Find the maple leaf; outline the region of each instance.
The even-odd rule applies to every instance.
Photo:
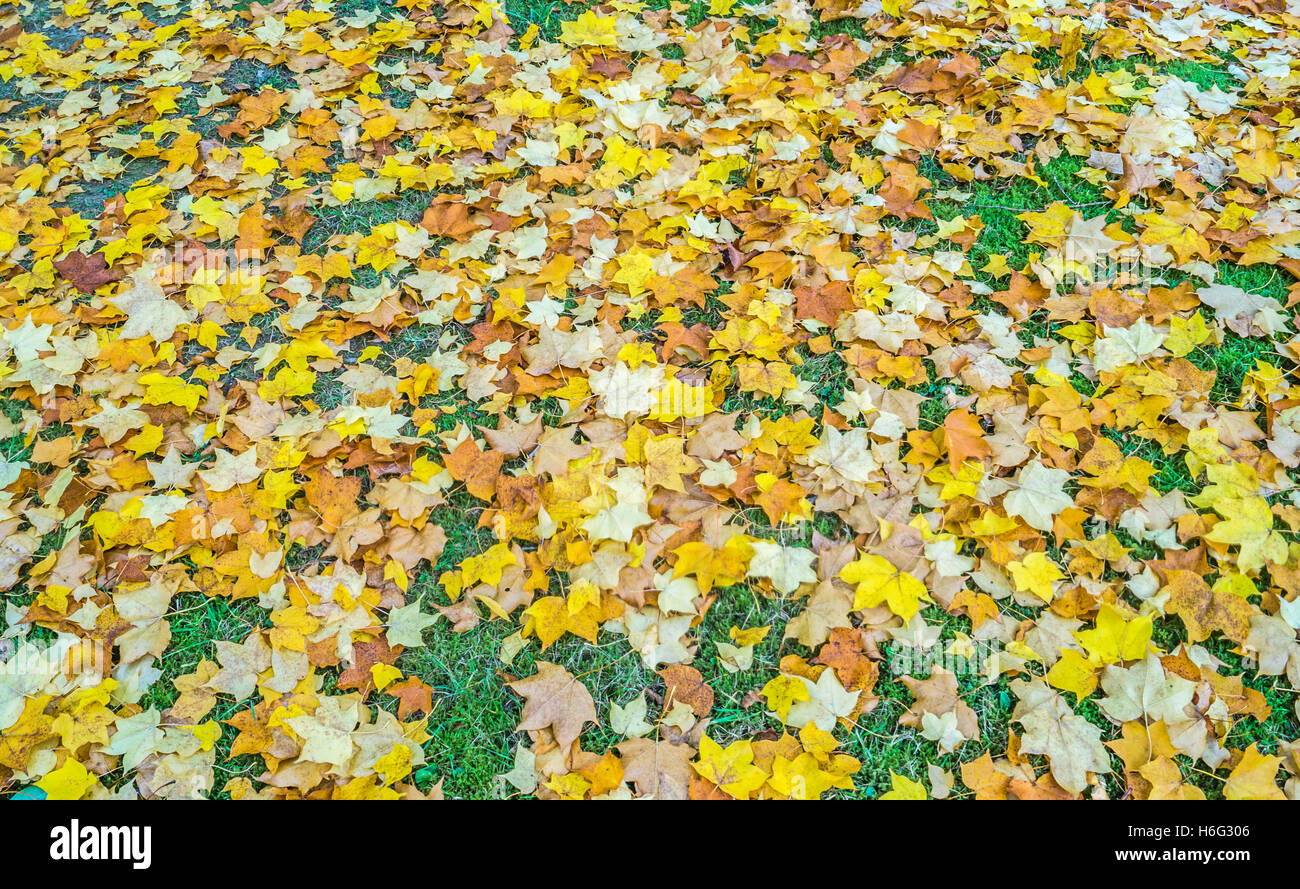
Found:
[[[976,418],[966,411],[953,411],[946,416],[942,428],[943,441],[948,451],[951,469],[955,472],[969,459],[977,459],[990,456],[993,448],[984,440],[984,432]]]
[[[558,596],[546,596],[538,599],[524,612],[528,619],[525,635],[537,635],[542,644],[542,651],[569,632],[594,642],[598,630],[597,609],[593,610],[585,607],[574,609],[566,598]]]
[[[574,21],[561,23],[561,40],[567,45],[581,45],[615,47],[616,23],[615,19],[597,15],[594,11],[588,10]]]
[[[239,485],[251,483],[260,477],[262,473],[258,465],[258,457],[256,449],[248,449],[239,454],[220,449],[216,453],[216,461],[211,469],[201,470],[198,473],[207,489],[216,493],[227,491]]]
[[[99,286],[119,280],[123,274],[123,269],[108,266],[103,254],[98,252],[89,254],[73,250],[64,259],[53,261],[53,266],[83,294],[93,293]]]
[[[749,544],[755,552],[747,570],[749,576],[769,579],[778,592],[787,595],[796,592],[803,583],[816,583],[818,578],[812,567],[815,555],[809,550],[783,546],[765,541],[754,540]]]
[[[410,713],[430,713],[433,707],[432,698],[433,689],[415,676],[411,676],[401,682],[395,682],[389,685],[384,689],[385,693],[399,699],[398,719],[405,719]]]
[[[1250,633],[1250,619],[1255,610],[1248,601],[1232,593],[1214,590],[1194,571],[1177,570],[1169,572],[1168,583],[1164,590],[1169,595],[1168,610],[1181,618],[1187,629],[1189,641],[1200,642],[1217,630],[1238,643],[1245,643]]]
[[[1105,602],[1098,613],[1095,629],[1074,633],[1075,637],[1094,662],[1104,664],[1141,659],[1145,657],[1153,629],[1152,619],[1148,617],[1138,617],[1128,620],[1119,610]]]
[[[1258,614],[1250,617],[1250,632],[1244,646],[1251,651],[1258,663],[1258,672],[1262,675],[1280,675],[1285,672],[1299,646],[1296,641],[1295,628],[1283,617]]]
[[[1032,593],[1050,604],[1054,596],[1054,583],[1062,579],[1064,575],[1056,564],[1043,553],[1030,553],[1020,560],[1013,560],[1007,564],[1017,590]]]
[[[967,738],[957,729],[957,715],[951,711],[938,716],[928,712],[922,715],[921,724],[923,737],[937,743],[942,754],[950,753]]]
[[[951,715],[954,719],[942,721],[951,740],[953,731],[966,740],[979,740],[979,731],[976,713],[959,697],[956,673],[936,667],[929,678],[922,680],[906,676],[901,679],[917,700],[899,720],[900,725],[925,728],[926,716],[942,718]]]
[[[229,694],[239,701],[247,698],[255,692],[258,675],[271,666],[271,649],[262,633],[252,633],[240,644],[222,640],[215,642],[216,654],[222,668],[207,682],[207,686],[217,692]]]
[[[689,612],[673,616],[666,616],[657,608],[650,607],[637,611],[632,611],[625,618],[629,644],[642,655],[642,662],[648,668],[653,668],[660,664],[684,663],[693,659],[692,649],[688,647],[690,640],[685,637],[696,618],[694,607],[682,609]],[[665,601],[661,595],[661,605]]]
[[[52,694],[27,698],[20,696],[6,703],[10,705],[17,705],[16,710],[7,705],[5,718],[9,725],[0,737],[0,763],[11,769],[25,769],[29,759],[38,746],[48,741],[53,735],[53,717],[45,712],[52,699]]]
[[[647,465],[645,480],[647,486],[656,486],[684,493],[683,475],[689,476],[699,465],[698,461],[684,454],[682,448],[682,440],[674,436],[665,436],[647,441],[643,450]]]
[[[162,289],[154,280],[154,269],[147,264],[133,275],[131,287],[110,298],[109,302],[128,317],[120,332],[120,336],[127,339],[150,335],[156,342],[161,343],[171,338],[177,327],[189,322],[189,315],[176,303],[166,297]]]
[[[522,745],[516,748],[514,766],[510,771],[503,774],[499,777],[522,792],[530,794],[537,789],[539,776],[536,771],[536,757],[533,751]]]
[[[721,548],[716,549],[708,544],[694,541],[686,543],[674,550],[678,560],[674,566],[674,573],[685,576],[694,575],[703,593],[709,592],[715,584],[726,585],[738,582],[743,577],[754,554],[754,547],[742,535],[731,537]]]
[[[149,422],[148,414],[138,409],[141,402],[137,401],[123,406],[115,406],[101,399],[99,412],[83,420],[82,423],[98,430],[105,443],[110,446],[122,439],[130,430],[140,428]]]
[[[852,608],[856,610],[887,604],[891,611],[908,621],[917,613],[921,600],[930,601],[924,584],[909,573],[901,571],[885,558],[877,555],[868,554],[842,567],[839,576],[848,583],[856,585],[856,593]]]
[[[1052,691],[1042,680],[1035,679],[1030,681],[1021,680],[1010,683],[1019,700],[1011,718],[1026,729],[1021,741],[1022,752],[1047,755],[1052,775],[1060,786],[1071,793],[1080,793],[1087,785],[1088,772],[1108,773],[1111,767],[1106,749],[1100,742],[1100,730],[1072,711],[1061,696]]]
[[[1012,777],[997,770],[989,754],[986,753],[978,759],[962,764],[961,771],[962,783],[974,791],[977,799],[1006,799],[1006,791]]]
[[[1103,334],[1097,338],[1094,344],[1094,363],[1099,371],[1115,371],[1123,366],[1140,364],[1159,349],[1166,337],[1143,320],[1139,320],[1129,327],[1122,329],[1113,329],[1102,325]]]
[[[907,800],[916,801],[928,799],[929,795],[924,785],[891,771],[890,776],[892,789],[880,795],[880,800]]]
[[[631,738],[638,738],[648,734],[653,730],[653,726],[646,721],[647,709],[645,694],[641,692],[626,705],[610,704],[610,728],[617,734]]]
[[[483,434],[494,450],[506,456],[515,457],[532,450],[537,443],[543,430],[542,416],[538,415],[528,424],[519,423],[504,417],[500,419],[497,429],[482,429]]]
[[[745,739],[736,741],[723,748],[706,735],[701,738],[698,761],[691,764],[698,774],[715,785],[726,794],[738,799],[747,799],[767,781],[767,774],[754,764],[754,753],[751,743]]]
[[[374,665],[392,665],[402,650],[400,646],[396,647],[390,645],[386,635],[379,634],[371,641],[358,641],[351,646],[351,666],[339,674],[338,683],[339,688],[356,688],[365,693],[374,688],[376,676],[373,670]],[[313,625],[307,622],[306,626]]]
[[[1145,780],[1151,784],[1151,789],[1147,799],[1205,800],[1205,793],[1198,788],[1185,782],[1176,762],[1167,757],[1161,756],[1141,766],[1137,770]]]
[[[606,498],[608,504],[584,521],[583,528],[596,539],[605,539],[628,543],[637,529],[654,521],[647,511],[648,497],[641,474],[625,468],[620,470],[617,478],[609,482],[607,486],[612,495]]]
[[[69,760],[60,767],[49,772],[35,785],[45,792],[45,798],[51,800],[77,800],[83,798],[90,789],[99,783],[96,777],[88,772],[84,765],[75,760]]]
[[[807,681],[801,677],[782,674],[775,677],[764,686],[760,694],[767,699],[769,709],[784,723],[788,721],[788,715],[792,706],[801,701],[811,701],[811,695]]]
[[[1086,264],[1096,262],[1098,257],[1105,255],[1125,242],[1113,237],[1104,229],[1108,228],[1106,214],[1101,214],[1087,220],[1074,210],[1065,228],[1066,240],[1063,247],[1066,256],[1071,257],[1074,261]],[[1116,234],[1123,235],[1122,229]]]
[[[1241,499],[1235,498],[1217,499],[1213,507],[1225,518],[1205,535],[1207,540],[1240,547],[1237,562],[1239,570],[1245,573],[1255,573],[1267,563],[1284,564],[1287,560],[1285,539],[1272,530],[1272,514],[1263,498],[1252,497]]]
[[[625,778],[637,788],[638,795],[646,798],[665,799],[688,799],[691,777],[694,771],[693,759],[697,752],[689,745],[642,738],[635,738],[618,744],[617,748],[622,760]]]
[[[447,469],[456,480],[463,482],[469,493],[481,500],[491,500],[496,489],[496,482],[505,458],[504,454],[491,450],[483,451],[473,439],[467,437],[447,457]]]
[[[563,667],[550,662],[538,661],[536,675],[511,682],[509,686],[526,700],[518,728],[521,732],[551,729],[561,748],[568,749],[576,739],[587,722],[598,723],[597,716],[593,700],[587,688]]]
[[[810,596],[807,607],[788,622],[783,634],[783,638],[793,638],[806,647],[814,648],[827,640],[833,628],[849,626],[849,612],[854,610],[854,596],[829,581],[818,584]]]
[[[1066,648],[1048,671],[1045,678],[1049,684],[1056,688],[1074,693],[1078,699],[1082,700],[1092,694],[1098,686],[1097,667],[1077,651]]]
[[[852,715],[861,691],[846,691],[834,670],[824,670],[815,683],[803,677],[794,677],[805,685],[808,696],[806,700],[794,700],[784,719],[787,724],[800,729],[811,723],[822,731],[829,732],[834,728],[838,719]]]
[[[390,644],[408,647],[417,647],[423,645],[423,631],[437,622],[439,616],[426,613],[421,610],[419,600],[400,607],[392,609],[388,615],[387,625],[388,629],[386,634]]]
[[[1045,532],[1050,531],[1056,516],[1074,504],[1074,499],[1063,489],[1070,475],[1063,470],[1049,468],[1036,459],[1025,464],[1018,476],[1018,488],[1007,493],[1003,501],[1007,514],[1021,518],[1032,528]]]
[[[1280,757],[1264,755],[1257,750],[1257,745],[1253,743],[1244,752],[1241,760],[1230,773],[1224,788],[1224,798],[1236,800],[1247,799],[1264,799],[1281,800],[1287,798],[1276,785],[1275,776],[1281,761]]]
[[[860,632],[840,625],[830,631],[828,643],[821,648],[813,662],[833,668],[847,691],[869,690],[879,678],[879,669],[863,649]]]
[[[699,671],[691,667],[683,665],[672,665],[658,671],[666,686],[665,706],[670,706],[670,702],[679,701],[688,705],[697,717],[705,717],[712,711],[715,697],[714,690],[705,683]]]
[[[158,752],[158,745],[164,742],[165,734],[160,726],[161,718],[160,713],[153,707],[132,716],[126,717],[119,715],[114,722],[114,730],[109,745],[105,748],[106,752],[122,757],[123,768],[135,769],[145,760]]]
[[[284,721],[304,742],[299,756],[303,760],[330,766],[333,771],[342,775],[354,751],[352,732],[357,727],[358,719],[355,710],[350,707],[323,703],[315,714],[293,717]]]
[[[1171,726],[1188,719],[1183,709],[1191,703],[1195,690],[1195,683],[1175,674],[1168,676],[1158,657],[1149,653],[1145,659],[1126,669],[1112,665],[1107,667],[1100,682],[1107,695],[1098,702],[1102,710],[1117,721],[1128,722],[1145,717],[1153,721],[1162,721]]]

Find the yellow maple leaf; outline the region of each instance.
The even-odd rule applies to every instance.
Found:
[[[880,800],[904,800],[915,801],[926,800],[929,795],[924,785],[896,773],[890,770],[892,789],[881,795]]]
[[[1029,592],[1037,596],[1047,603],[1052,601],[1054,594],[1053,584],[1065,576],[1057,564],[1042,552],[1035,552],[1027,555],[1023,560],[1013,561],[1008,564],[1016,590],[1020,592]]]
[[[908,621],[917,613],[921,601],[931,602],[924,584],[912,575],[897,568],[884,557],[868,554],[842,567],[839,576],[848,583],[857,585],[853,608],[859,610],[886,604],[893,613]]]
[[[738,740],[723,748],[706,735],[701,738],[698,761],[692,763],[693,768],[702,777],[718,786],[724,792],[737,799],[747,799],[766,782],[768,774],[754,764],[754,750],[749,740]]]
[[[1095,665],[1074,649],[1065,649],[1058,660],[1046,674],[1047,682],[1058,689],[1074,692],[1079,700],[1086,698],[1097,688],[1098,682]]]
[[[568,46],[597,46],[612,47],[616,46],[617,22],[616,18],[599,16],[593,10],[588,10],[574,21],[561,23],[560,41]]]
[[[189,412],[193,412],[207,395],[206,387],[188,384],[178,377],[154,373],[141,375],[137,382],[144,388],[144,403],[154,405],[174,404],[183,407]]]
[[[405,744],[395,744],[391,751],[375,761],[373,768],[387,786],[409,775],[412,768],[412,750]]]
[[[68,759],[63,766],[50,772],[35,784],[46,793],[46,800],[79,800],[98,782],[97,777],[89,773],[83,764],[74,759]]]
[[[1138,617],[1128,620],[1113,606],[1108,603],[1102,603],[1094,629],[1074,632],[1075,638],[1088,653],[1091,661],[1096,664],[1109,664],[1140,659],[1144,657],[1153,632],[1153,624],[1150,617]]]
[[[780,674],[768,682],[759,693],[767,700],[769,709],[784,723],[791,707],[797,702],[810,700],[810,695],[806,683],[793,676]]]
[[[680,576],[694,575],[702,591],[706,593],[716,585],[726,586],[740,582],[744,577],[754,553],[754,549],[743,534],[731,537],[720,549],[715,549],[706,543],[693,541],[681,545],[673,551],[677,558],[673,573]]]
[[[380,663],[371,664],[370,670],[375,686],[381,691],[397,680],[401,678],[403,674],[400,669],[394,666]]]

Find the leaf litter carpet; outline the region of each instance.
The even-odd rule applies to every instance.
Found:
[[[0,660],[0,791],[35,785],[49,797],[418,798],[461,796],[768,798],[1279,798],[1300,796],[1296,690],[1300,685],[1300,397],[1294,303],[1300,300],[1299,14],[1283,2],[1044,4],[1035,0],[536,4],[517,2],[32,3],[0,2]]]

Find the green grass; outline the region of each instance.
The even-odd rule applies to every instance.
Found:
[[[1224,343],[1214,346],[1200,346],[1188,358],[1203,370],[1213,369],[1216,375],[1214,385],[1210,394],[1210,400],[1214,405],[1235,406],[1241,398],[1242,385],[1246,375],[1256,368],[1258,362],[1263,361],[1277,366],[1279,362],[1285,360],[1273,349],[1268,341],[1242,337],[1230,331],[1225,333]]]
[[[431,736],[424,746],[427,761],[422,773],[416,773],[417,786],[427,792],[428,787],[440,780],[447,795],[468,798],[497,796],[500,789],[495,777],[509,771],[513,762],[514,732],[521,710],[518,700],[505,684],[502,672],[505,668],[497,654],[501,639],[515,628],[500,621],[488,623],[470,633],[454,634],[445,618],[425,632],[427,646],[405,650],[396,664],[405,674],[418,676],[434,690],[433,709],[425,729]],[[395,700],[380,693],[373,696],[395,711]]]
[[[780,723],[768,716],[762,702],[746,707],[742,699],[775,677],[781,656],[790,653],[791,645],[782,650],[781,632],[786,622],[801,610],[797,602],[780,598],[765,598],[747,584],[739,584],[721,589],[718,601],[711,606],[702,623],[692,633],[700,639],[699,651],[693,665],[715,691],[715,703],[709,735],[722,744],[768,729],[780,730]],[[716,642],[730,642],[729,630],[733,625],[742,629],[764,626],[772,626],[767,636],[755,646],[753,664],[747,671],[731,673],[723,667],[717,655]]]
[[[400,192],[393,198],[368,201],[350,201],[335,207],[320,205],[312,208],[317,221],[303,238],[302,248],[304,253],[319,252],[329,239],[340,235],[367,234],[377,226],[400,220],[414,224],[418,223],[433,200],[433,192],[425,191]]]
[[[516,32],[516,38],[522,37],[532,25],[538,27],[538,37],[544,40],[553,41],[558,40],[563,22],[576,20],[587,7],[585,4],[560,2],[560,0],[505,0],[504,7],[510,25]]]
[[[922,171],[936,183],[935,190],[954,188],[969,191],[971,197],[963,203],[933,199],[928,203],[936,218],[947,220],[959,216],[969,217],[978,215],[984,227],[967,257],[977,277],[990,283],[998,283],[980,272],[994,254],[1002,254],[1011,268],[1021,270],[1030,262],[1031,254],[1044,252],[1044,247],[1027,242],[1028,226],[1017,217],[1024,212],[1039,212],[1060,200],[1087,218],[1100,215],[1108,204],[1097,188],[1075,175],[1087,165],[1085,159],[1062,154],[1040,168],[1035,162],[1035,170],[1046,185],[1042,186],[1027,178],[1019,177],[960,184],[939,170],[937,180],[929,174],[938,167],[934,163]]]
[[[1223,92],[1230,92],[1242,85],[1225,66],[1186,60],[1179,60],[1160,66],[1158,70],[1162,73],[1194,84],[1204,91],[1216,87]]]
[[[168,618],[173,638],[167,649],[154,665],[162,674],[137,702],[142,709],[156,708],[161,713],[173,704],[178,694],[172,681],[195,670],[201,660],[214,657],[213,640],[241,642],[256,628],[268,625],[265,611],[258,607],[256,599],[232,600],[208,597],[200,593],[184,593],[174,597]],[[223,695],[205,719],[216,721],[223,731],[215,743],[216,757],[215,781],[209,796],[226,799],[223,789],[227,781],[240,777],[253,779],[266,768],[260,757],[248,755],[230,756],[230,750],[238,732],[224,723],[240,710],[251,706],[251,701],[236,702]],[[120,786],[132,777],[119,769],[105,775],[110,786]]]

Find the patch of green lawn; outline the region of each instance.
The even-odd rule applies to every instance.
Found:
[[[1272,347],[1271,342],[1262,339],[1242,337],[1230,331],[1226,331],[1223,342],[1217,345],[1207,344],[1198,347],[1186,357],[1202,370],[1214,370],[1216,375],[1210,398],[1211,404],[1223,406],[1236,406],[1241,399],[1243,382],[1247,374],[1254,370],[1261,361],[1277,366],[1283,359]]]
[[[522,37],[527,31],[529,27],[535,25],[538,29],[540,39],[548,41],[558,40],[563,22],[576,20],[587,8],[587,4],[575,3],[565,3],[558,0],[505,0],[504,6],[508,22],[515,31],[517,37]]]
[[[691,630],[701,643],[693,665],[715,692],[715,704],[710,724],[710,736],[724,745],[767,729],[780,730],[780,724],[769,716],[762,701],[745,707],[745,696],[760,689],[777,674],[781,656],[792,652],[793,645],[782,646],[782,632],[787,621],[802,610],[802,603],[792,599],[764,597],[746,583],[719,589],[719,597],[709,609],[701,625]],[[755,646],[752,666],[746,671],[729,672],[717,654],[717,642],[731,642],[729,630],[733,626],[742,630],[765,626],[771,627],[767,636]]]
[[[1157,67],[1158,72],[1195,84],[1203,91],[1216,87],[1225,92],[1231,92],[1242,85],[1225,66],[1187,60],[1178,60]]]
[[[404,674],[416,676],[433,688],[433,710],[425,727],[430,736],[423,746],[427,761],[415,780],[422,791],[441,779],[446,795],[463,798],[490,798],[502,794],[496,777],[512,769],[515,729],[522,709],[518,699],[506,686],[501,672],[505,667],[497,656],[501,640],[516,628],[501,621],[488,622],[469,633],[454,633],[448,621],[442,618],[425,632],[426,646],[406,649],[395,664]],[[396,700],[379,692],[371,697],[391,709],[396,709]]]
[[[213,642],[219,640],[241,643],[255,630],[269,625],[268,616],[255,599],[230,600],[195,592],[180,594],[174,598],[168,616],[172,637],[167,649],[154,665],[162,674],[140,699],[139,706],[145,709],[154,708],[161,712],[173,705],[178,693],[173,683],[177,678],[194,672],[201,660],[215,656]],[[215,721],[222,733],[216,742],[216,765],[214,785],[209,795],[213,798],[227,798],[223,789],[228,781],[237,777],[254,778],[266,770],[260,756],[244,755],[233,757],[229,754],[238,731],[225,723],[239,710],[253,706],[251,701],[237,702],[222,696],[206,719]],[[110,782],[125,780],[129,775],[109,775]]]
[[[302,251],[306,253],[319,251],[331,237],[338,235],[367,234],[377,226],[400,220],[415,224],[419,222],[433,200],[433,191],[402,191],[394,198],[386,200],[353,201],[334,207],[323,205],[312,207],[316,221],[303,237]]]

